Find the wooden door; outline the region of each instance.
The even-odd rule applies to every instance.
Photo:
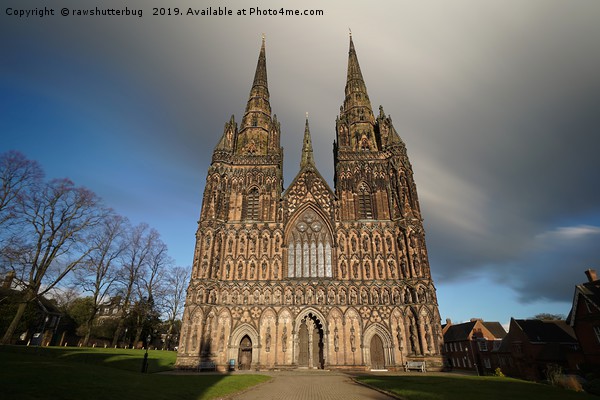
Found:
[[[371,369],[385,369],[384,352],[383,344],[381,339],[378,335],[374,335],[371,340],[370,346],[371,364]]]
[[[308,329],[305,322],[303,321],[300,326],[298,336],[299,349],[298,358],[298,367],[309,367],[309,352],[308,333]]]
[[[242,338],[239,348],[238,365],[240,370],[248,370],[251,368],[252,358],[252,343],[250,338],[247,335]]]

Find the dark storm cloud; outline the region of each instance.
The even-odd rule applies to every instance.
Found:
[[[119,198],[135,200],[137,209],[165,212],[154,204],[173,204],[189,213],[186,228],[193,232],[207,168],[214,148],[231,113],[240,122],[251,85],[263,31],[267,41],[267,66],[272,108],[282,125],[282,143],[285,148],[285,184],[289,184],[298,170],[305,112],[309,112],[317,167],[331,184],[333,175],[332,148],[335,118],[344,99],[349,26],[352,30],[358,56],[374,109],[383,104],[408,147],[423,210],[432,271],[437,284],[484,274],[517,290],[523,302],[539,299],[570,300],[572,285],[582,280],[584,268],[600,264],[597,229],[600,224],[600,157],[596,156],[600,145],[600,53],[596,44],[600,33],[600,5],[595,1],[465,1],[379,2],[372,7],[360,1],[302,2],[302,8],[325,9],[325,17],[295,18],[264,17],[186,18],[152,17],[150,2],[128,1],[128,7],[144,8],[144,19],[47,19],[35,24],[12,19],[0,29],[13,58],[1,61],[3,76],[61,103],[105,128],[101,137],[108,143],[119,142],[119,153],[132,156],[112,159],[123,172],[147,170],[152,179],[138,184],[134,193],[127,185],[118,191]],[[298,7],[298,3],[260,2],[261,7]],[[179,7],[206,7],[212,4],[183,1]],[[248,7],[247,2],[233,1],[230,7]],[[82,2],[65,2],[64,7],[78,7]]]

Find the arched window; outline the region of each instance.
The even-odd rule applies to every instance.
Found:
[[[246,209],[246,220],[259,220],[259,193],[257,188],[252,188],[249,192],[247,196]]]
[[[332,262],[331,235],[324,221],[313,210],[306,210],[293,224],[288,241],[288,277],[302,278],[317,277],[332,277]]]
[[[371,194],[369,188],[364,182],[360,184],[358,192],[359,219],[373,219],[373,213],[371,199]]]

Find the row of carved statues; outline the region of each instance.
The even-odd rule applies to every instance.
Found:
[[[194,296],[193,301],[202,304],[225,304],[240,305],[253,304],[276,305],[358,305],[401,304],[436,303],[435,290],[431,287],[420,285],[413,287],[407,285],[403,287],[374,286],[370,287],[365,286],[358,288],[353,286],[348,288],[342,286],[338,288],[332,287],[327,288],[321,287],[314,288],[310,287],[283,288],[277,287],[272,290],[268,288],[234,288],[200,287],[190,294]]]

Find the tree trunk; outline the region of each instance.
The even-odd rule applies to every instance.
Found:
[[[171,320],[170,319],[165,341],[163,345],[162,350],[167,350],[170,348],[171,336],[173,329],[174,322]]]
[[[87,320],[89,321],[86,321],[86,333],[84,338],[82,344],[83,347],[87,347],[91,334],[92,325],[92,321],[91,320]]]
[[[124,318],[120,318],[116,329],[114,335],[112,343],[112,347],[115,347],[118,343],[119,339],[123,332],[124,320]]]
[[[20,303],[16,313],[11,323],[7,329],[2,339],[1,344],[5,345],[6,344],[10,344],[13,336],[27,307],[28,303],[26,300],[24,303]]]

